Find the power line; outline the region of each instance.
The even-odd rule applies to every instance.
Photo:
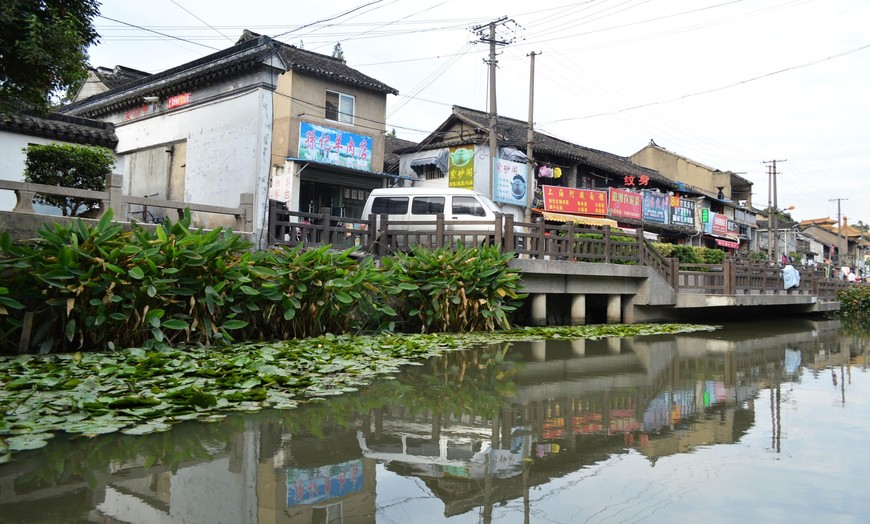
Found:
[[[145,27],[118,20],[102,15],[97,15],[101,18],[117,23],[162,36],[170,39],[177,40],[196,45],[216,51],[220,51],[221,49],[210,46],[189,40],[149,29]]]

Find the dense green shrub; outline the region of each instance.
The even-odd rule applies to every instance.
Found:
[[[405,328],[423,332],[492,330],[509,327],[507,314],[516,309],[524,295],[518,294],[519,282],[519,273],[508,266],[513,254],[503,253],[497,245],[473,248],[460,245],[455,251],[445,248],[432,250],[416,247],[409,253],[401,253],[392,258],[383,259],[385,266],[390,273],[390,279],[401,291],[401,299],[395,303],[401,317],[405,322]]]
[[[515,308],[518,275],[507,268],[511,254],[502,254],[497,247],[432,253],[420,248],[412,256],[400,255],[395,262],[385,258],[383,267],[375,267],[372,257],[353,258],[350,250],[341,253],[324,246],[311,250],[283,247],[258,252],[238,235],[221,229],[206,232],[190,229],[189,211],[175,225],[167,221],[153,228],[132,224],[130,231],[113,222],[110,209],[94,228],[88,227],[80,220],[68,225],[43,226],[35,243],[13,243],[8,234],[0,234],[0,353],[17,350],[27,315],[32,316],[28,351],[49,352],[105,349],[117,347],[165,347],[181,344],[215,345],[239,340],[254,341],[300,338],[393,328],[398,317],[393,305],[401,305],[403,312],[421,320],[423,327],[410,322],[414,330],[468,330],[508,327],[506,314]]]
[[[104,147],[67,144],[47,144],[45,145],[31,145],[23,149],[26,155],[24,177],[26,182],[55,186],[96,191],[105,191],[106,177],[112,170],[115,163],[115,157],[112,151]],[[97,208],[100,204],[92,199],[37,194],[34,199],[37,203],[50,205],[60,208],[63,216],[79,216],[88,211]]]
[[[610,239],[612,243],[622,243],[618,245],[611,245],[611,263],[633,265],[637,263],[632,259],[636,254],[637,238],[633,236],[611,234]],[[582,262],[603,262],[605,253],[605,245],[602,243],[588,243],[584,242],[575,244],[574,249],[575,260]],[[599,240],[604,240],[604,234],[600,233],[574,233],[574,239]],[[565,235],[564,231],[559,234]]]
[[[701,258],[705,264],[721,264],[726,260],[726,255],[725,251],[718,249],[714,249],[703,247],[698,248],[699,254]]]
[[[699,264],[722,264],[727,257],[726,251],[704,247],[655,242],[653,245],[663,257],[670,258],[677,258],[682,265]]]
[[[837,299],[840,303],[840,315],[854,324],[863,325],[870,324],[870,286],[866,286],[862,285],[858,286],[853,285],[837,290]]]

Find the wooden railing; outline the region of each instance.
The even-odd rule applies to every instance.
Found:
[[[641,263],[640,233],[624,233],[618,230],[577,227],[573,224],[554,226],[538,221],[533,223],[515,222],[511,215],[498,215],[494,221],[483,222],[478,220],[446,220],[443,215],[435,215],[432,220],[417,220],[398,223],[390,221],[388,215],[374,216],[361,219],[332,216],[329,208],[323,208],[320,213],[310,213],[289,211],[274,203],[270,208],[269,243],[274,244],[302,245],[309,247],[330,244],[339,250],[353,246],[365,252],[380,255],[409,250],[414,244],[436,248],[459,245],[497,245],[520,256],[539,259],[634,264]]]
[[[109,209],[113,210],[115,221],[128,221],[137,217],[131,212],[136,206],[162,210],[159,215],[167,215],[174,220],[187,208],[193,213],[210,214],[230,218],[231,226],[236,232],[251,232],[253,224],[253,195],[249,193],[240,194],[240,202],[238,207],[228,207],[122,194],[122,175],[112,174],[107,177],[106,191],[95,191],[7,180],[0,180],[0,190],[10,190],[16,195],[17,202],[13,212],[32,215],[37,213],[33,207],[33,199],[36,194],[51,196],[68,197],[99,202],[101,207],[89,218],[99,218]],[[149,222],[145,217],[139,215],[139,222]]]

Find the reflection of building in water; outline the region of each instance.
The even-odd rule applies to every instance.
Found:
[[[760,337],[752,332],[695,334],[638,338],[514,344],[503,363],[488,360],[487,353],[468,351],[405,371],[399,378],[403,394],[374,386],[366,403],[322,403],[284,412],[250,414],[225,425],[190,424],[174,427],[171,434],[136,437],[111,436],[96,440],[109,457],[91,481],[70,464],[76,453],[92,461],[95,449],[63,440],[30,456],[44,455],[44,461],[0,466],[0,515],[15,521],[43,520],[47,509],[56,506],[66,515],[87,515],[77,520],[112,522],[373,523],[377,521],[377,463],[399,475],[416,477],[443,502],[445,515],[455,515],[479,508],[486,522],[496,504],[523,499],[529,511],[529,489],[633,449],[652,460],[705,445],[736,442],[754,424],[772,422],[772,449],[779,451],[779,388],[782,383],[800,379],[801,370],[830,374],[840,387],[848,378],[850,348],[836,345],[835,323],[818,323]],[[770,388],[770,413],[754,400],[764,388]],[[65,459],[68,470],[56,481],[45,481]]]

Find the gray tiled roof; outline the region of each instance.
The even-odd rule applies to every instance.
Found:
[[[112,69],[104,67],[98,67],[92,70],[99,80],[109,89],[113,89],[134,81],[150,76],[150,73],[145,72],[118,65]]]
[[[398,94],[396,90],[348,66],[341,60],[296,48],[268,37],[246,32],[235,46],[167,70],[129,82],[110,90],[63,107],[58,110],[63,113],[94,116],[142,103],[142,97],[153,95],[169,95],[184,89],[190,89],[203,85],[207,85],[222,77],[230,77],[258,66],[270,56],[277,55],[286,66],[287,70],[327,78],[338,82],[385,93]]]
[[[0,130],[26,135],[79,144],[104,146],[113,149],[117,145],[118,139],[115,133],[113,124],[77,117],[62,115],[54,113],[40,116],[32,114],[13,114],[1,113],[0,118]]]
[[[395,152],[401,149],[410,148],[416,145],[415,142],[394,137],[390,135],[386,135],[385,140],[384,165],[384,172],[397,174],[399,171],[399,155]]]

